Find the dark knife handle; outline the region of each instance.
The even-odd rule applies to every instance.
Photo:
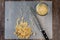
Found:
[[[49,39],[45,31],[43,30],[42,29],[42,33],[45,39],[45,40],[49,40]]]

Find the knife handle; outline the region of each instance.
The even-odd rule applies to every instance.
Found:
[[[49,40],[49,39],[45,31],[43,30],[42,29],[42,33],[45,39],[45,40]]]

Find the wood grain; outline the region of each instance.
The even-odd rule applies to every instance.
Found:
[[[52,40],[60,40],[60,1],[59,0],[46,0],[46,1],[52,1],[52,7],[53,9],[52,9],[52,13],[53,15],[52,16],[54,17],[52,18],[52,23],[54,24],[52,26],[53,27],[53,39]],[[6,0],[4,1],[4,0],[0,0],[0,40],[4,40],[4,28],[5,28],[5,4],[4,3],[5,3],[5,1],[22,1],[22,0]],[[35,0],[23,0],[23,1],[35,1]],[[12,40],[12,39],[9,39],[9,40]],[[37,0],[36,0],[37,1]],[[38,0],[39,1],[39,0]],[[5,40],[6,40],[6,39]],[[7,39],[8,40],[8,39]],[[16,40],[16,39],[15,39]],[[36,39],[35,40],[36,40]],[[39,39],[40,40],[40,39]]]

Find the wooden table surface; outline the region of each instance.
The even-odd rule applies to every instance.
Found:
[[[52,27],[53,27],[53,39],[52,40],[60,40],[60,1],[59,0],[46,0],[46,1],[52,1],[52,3],[53,5],[52,5],[52,8],[53,8],[52,10],[54,11],[52,11]],[[4,28],[5,28],[5,1],[13,1],[13,0],[5,0],[5,1],[4,0],[0,0],[0,40],[6,40],[4,39],[4,30],[5,30]],[[28,0],[23,0],[23,1],[28,1]],[[33,0],[29,0],[29,1],[33,1]],[[40,1],[38,0],[38,1]],[[16,1],[16,0],[15,0]],[[19,0],[18,0],[19,1]],[[21,0],[20,0],[21,1]],[[34,0],[35,1],[35,0]]]

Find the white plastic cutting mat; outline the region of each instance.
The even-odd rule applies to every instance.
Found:
[[[31,15],[29,14],[32,13],[30,9],[28,8],[30,7],[34,7],[40,2],[38,1],[6,1],[5,4],[5,39],[18,39],[16,35],[14,35],[14,34],[16,23],[17,18],[21,18],[22,16],[22,12],[23,14],[23,18],[24,16],[25,21],[27,21],[31,27],[34,33],[35,31],[36,33],[36,35],[34,37],[33,35],[28,39],[42,39],[43,38],[42,34],[39,30],[35,24]],[[45,1],[46,4],[48,4],[49,10],[48,9],[48,14],[45,16],[41,16],[37,15],[38,18],[42,26],[42,27],[46,32],[49,38],[52,39],[52,2],[50,1]],[[34,25],[31,24],[34,23]]]

